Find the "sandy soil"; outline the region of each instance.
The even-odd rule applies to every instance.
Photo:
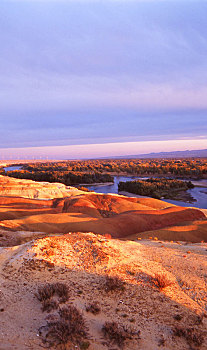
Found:
[[[148,231],[174,226],[187,221],[192,226],[192,221],[201,220],[204,231],[203,235],[199,234],[197,242],[207,239],[205,232],[206,226],[206,218],[204,213],[198,209],[174,206],[159,200],[148,198],[130,198],[119,196],[89,193],[79,193],[75,196],[74,193],[70,197],[44,200],[40,200],[27,198],[10,197],[0,196],[0,228],[2,231],[2,236],[0,236],[0,245],[5,245],[5,231],[23,231],[52,233],[83,232],[93,232],[99,234],[109,234],[115,238],[120,238]],[[187,230],[181,239],[189,240]],[[175,233],[175,240],[180,238],[176,238],[177,233]],[[48,195],[51,193],[49,188]],[[52,188],[56,185],[52,184]]]
[[[64,282],[69,286],[70,294],[68,304],[75,305],[83,314],[89,330],[90,350],[118,349],[117,345],[113,345],[105,339],[101,330],[105,320],[111,320],[140,331],[140,340],[131,340],[126,342],[124,349],[128,350],[137,349],[149,350],[160,348],[159,344],[163,344],[162,349],[197,349],[183,337],[174,336],[175,327],[194,329],[197,335],[205,337],[207,324],[206,311],[207,299],[206,292],[206,271],[207,267],[206,244],[186,245],[152,241],[142,241],[138,242],[114,240],[109,240],[97,235],[76,233],[63,236],[43,238],[27,244],[10,248],[1,248],[0,273],[1,291],[0,295],[1,305],[1,320],[0,349],[41,349],[43,344],[39,332],[40,327],[45,325],[48,315],[55,315],[58,311],[41,312],[41,304],[34,295],[38,286],[48,282]],[[118,276],[126,283],[125,291],[106,292],[104,288],[105,275]],[[155,285],[153,278],[156,273],[165,274],[173,284],[161,290]],[[100,314],[94,315],[86,311],[86,307],[93,300],[98,300],[101,310]],[[199,348],[205,350],[207,345],[206,339]],[[76,349],[73,344],[69,349]],[[176,320],[178,314],[180,320]]]

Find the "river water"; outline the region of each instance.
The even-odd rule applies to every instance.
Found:
[[[203,185],[205,187],[195,187],[186,191],[189,195],[190,194],[193,199],[190,203],[188,202],[174,200],[168,199],[164,199],[164,201],[170,203],[181,206],[188,207],[195,207],[200,208],[207,209],[207,180],[203,180],[195,181],[194,180],[192,181],[194,185],[199,185],[199,186]],[[118,184],[121,180],[122,182],[129,181],[139,179],[147,179],[147,177],[142,177],[142,178],[134,176],[114,176],[114,184],[108,185],[83,185],[89,189],[98,193],[113,193],[118,194]]]
[[[4,168],[5,172],[19,170],[23,167],[21,166],[15,165],[17,166],[12,166],[6,167]]]

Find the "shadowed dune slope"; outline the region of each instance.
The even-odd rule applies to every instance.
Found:
[[[78,231],[85,232],[91,231],[95,233],[105,234],[108,233],[115,237],[125,237],[140,232],[159,229],[168,226],[175,225],[182,222],[196,220],[204,218],[204,214],[196,209],[176,207],[159,210],[137,210],[124,212],[108,217],[98,216],[91,215],[85,213],[85,207],[81,213],[81,207],[76,213],[74,206],[72,212],[64,213],[45,213],[45,208],[41,214],[35,215],[29,215],[24,217],[8,220],[9,219],[1,221],[0,226],[11,230],[36,231],[50,233],[66,233],[70,231],[74,232]]]

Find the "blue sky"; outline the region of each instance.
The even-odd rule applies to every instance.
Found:
[[[64,153],[58,152],[58,157],[67,157],[66,145],[68,147],[68,159],[74,155],[72,145],[83,145],[86,151],[86,144],[93,144],[88,149],[88,156],[99,156],[98,149],[101,156],[127,152],[131,154],[169,150],[207,148],[207,23],[206,19],[207,2],[198,0],[190,1],[155,1],[107,1],[15,0],[1,0],[0,17],[0,117],[1,136],[0,141],[0,157],[35,156],[37,151],[49,157],[54,153],[54,146],[63,146]],[[130,142],[131,148],[127,146]]]

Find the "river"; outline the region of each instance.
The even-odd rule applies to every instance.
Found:
[[[194,180],[192,181],[195,186],[201,186],[199,187],[195,187],[186,191],[192,198],[193,199],[191,202],[187,202],[168,199],[164,199],[164,201],[170,203],[181,206],[188,207],[195,207],[200,208],[207,209],[207,180],[202,180],[196,181]],[[129,181],[139,179],[147,179],[147,177],[125,176],[114,176],[114,184],[108,185],[85,185],[83,186],[87,188],[98,193],[113,193],[118,194],[118,184],[121,180],[122,182]],[[203,185],[205,187],[200,187]]]
[[[19,170],[23,167],[21,166],[15,165],[17,166],[9,166],[4,168],[5,172]]]

